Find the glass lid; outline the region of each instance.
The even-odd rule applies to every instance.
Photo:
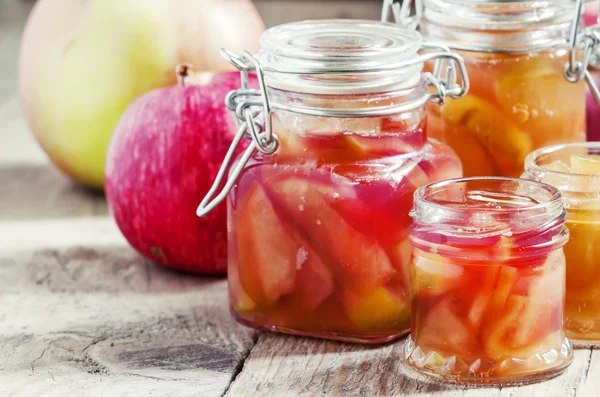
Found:
[[[526,53],[569,44],[577,9],[576,0],[414,0],[423,5],[420,29],[424,36],[436,40],[441,40],[452,48],[461,50],[509,53]]]
[[[422,44],[421,34],[394,24],[376,21],[358,20],[318,20],[285,24],[268,29],[260,38],[261,49],[255,56],[259,61],[264,72],[267,85],[278,88],[303,92],[328,93],[361,93],[391,90],[418,84],[424,63],[417,61]]]
[[[265,70],[290,73],[315,72],[340,72],[365,70],[381,67],[392,68],[408,59],[415,57],[421,46],[422,39],[419,33],[401,28],[397,25],[375,21],[347,20],[324,20],[322,21],[306,21],[281,25],[267,30],[260,38],[261,50],[257,56]]]
[[[450,25],[481,29],[504,29],[529,28],[533,24],[555,24],[572,21],[576,4],[574,0],[423,0],[425,18],[442,25]]]

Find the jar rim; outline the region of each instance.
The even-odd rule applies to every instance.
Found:
[[[554,157],[557,161],[559,156],[567,156],[580,154],[587,155],[591,153],[600,155],[600,142],[576,142],[578,143],[557,144],[544,147],[535,150],[529,153],[525,159],[525,170],[524,175],[537,180],[542,180],[550,176],[560,191],[597,191],[600,184],[600,174],[595,175],[591,174],[579,173],[548,168],[549,162],[542,164],[539,163]],[[587,153],[577,153],[578,150],[585,150]],[[584,188],[588,185],[588,189]]]
[[[565,227],[566,211],[560,191],[554,187],[534,180],[500,177],[471,177],[450,179],[431,183],[420,188],[415,192],[413,208],[410,214],[414,220],[410,230],[411,242],[418,248],[427,249],[445,256],[468,257],[471,249],[484,248],[495,245],[498,254],[505,258],[515,256],[533,256],[562,247],[568,239],[568,232]],[[469,247],[465,253],[462,247]]]
[[[463,183],[480,182],[516,183],[530,186],[549,193],[549,198],[544,202],[535,203],[515,209],[516,208],[500,208],[492,209],[488,207],[480,209],[484,211],[492,211],[498,214],[520,212],[524,210],[555,209],[559,209],[562,205],[562,197],[560,191],[556,188],[550,185],[537,181],[524,179],[504,177],[490,177],[485,176],[481,177],[470,177],[456,178],[433,182],[426,185],[416,190],[414,195],[415,207],[419,205],[424,205],[451,213],[464,213],[466,210],[473,214],[475,208],[450,208],[446,205],[430,201],[427,197],[437,189],[450,185]]]

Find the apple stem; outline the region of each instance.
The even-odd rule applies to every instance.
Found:
[[[183,87],[187,86],[185,81],[190,75],[193,69],[191,64],[180,64],[176,66],[176,71],[178,83],[178,84]]]

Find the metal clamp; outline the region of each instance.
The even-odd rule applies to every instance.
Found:
[[[394,0],[383,0],[381,19],[382,22],[389,22],[389,15],[391,10],[394,22],[414,30],[418,27],[423,13],[423,0],[405,0],[399,3]]]
[[[430,94],[429,100],[440,105],[444,103],[446,97],[461,98],[469,91],[469,82],[464,61],[460,56],[452,53],[449,47],[440,43],[424,42],[423,48],[435,49],[443,51],[448,54],[436,54],[438,58],[436,61],[433,74],[427,73],[425,77],[429,84],[437,89],[435,93]],[[423,14],[424,8],[423,0],[406,0],[399,2],[392,0],[383,0],[381,19],[382,22],[389,22],[390,10],[395,23],[415,31],[420,23]],[[456,65],[458,65],[462,86],[457,85]]]
[[[266,154],[271,154],[275,152],[278,146],[278,142],[271,129],[270,122],[271,109],[262,70],[258,61],[249,52],[244,52],[239,57],[222,48],[220,54],[240,71],[242,85],[240,89],[232,91],[226,96],[225,103],[229,110],[234,114],[236,123],[238,128],[231,145],[228,150],[211,188],[198,207],[196,213],[200,217],[205,216],[226,198],[247,162],[256,150]],[[251,138],[251,142],[244,152],[236,165],[232,170],[222,190],[217,194],[218,189],[225,177],[227,171],[233,160],[239,144],[244,137]],[[259,90],[249,88],[249,80],[247,75],[251,72],[256,72],[259,84]]]
[[[429,100],[442,106],[446,98],[449,97],[457,99],[465,96],[469,90],[470,84],[464,60],[461,56],[450,51],[449,47],[440,43],[424,42],[422,47],[425,49],[439,50],[433,53],[435,62],[434,66],[433,73],[426,73],[425,78],[436,90],[429,93]],[[462,84],[460,86],[457,81],[457,68]]]

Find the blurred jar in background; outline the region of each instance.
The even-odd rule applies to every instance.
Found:
[[[576,9],[575,2],[565,1],[535,2],[531,1],[487,2],[467,2],[460,0],[423,0],[424,8],[419,27],[426,40],[444,43],[464,57],[471,82],[469,94],[460,100],[449,99],[442,108],[429,106],[428,134],[445,142],[455,149],[463,163],[465,176],[494,175],[517,177],[522,173],[525,156],[534,149],[551,144],[586,141],[585,82],[570,83],[565,77],[564,68],[570,57],[569,39]]]

